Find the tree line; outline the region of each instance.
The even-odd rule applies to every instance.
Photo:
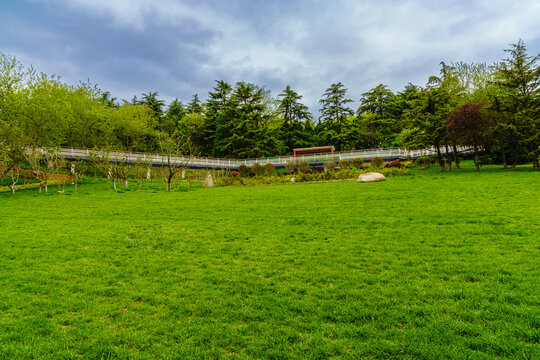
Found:
[[[21,156],[22,149],[33,147],[103,147],[148,152],[160,151],[167,140],[190,141],[192,154],[228,158],[264,157],[291,153],[293,148],[332,145],[338,150],[401,146],[411,149],[435,147],[442,170],[449,170],[453,165],[459,167],[459,160],[451,151],[459,145],[469,145],[475,149],[475,163],[479,169],[486,160],[503,163],[506,168],[529,160],[537,171],[540,137],[539,55],[528,55],[525,45],[521,40],[506,50],[508,57],[493,65],[457,62],[450,64],[441,63],[440,74],[430,77],[424,86],[409,84],[400,92],[394,93],[383,83],[362,94],[357,107],[353,108],[354,100],[347,97],[347,88],[340,82],[332,84],[324,91],[319,102],[322,109],[316,118],[302,101],[302,96],[289,86],[275,97],[263,87],[241,81],[233,85],[219,80],[203,102],[197,94],[186,104],[176,98],[167,106],[157,92],[148,92],[132,99],[119,101],[108,92],[88,83],[73,85],[66,84],[58,77],[37,73],[32,67],[27,68],[13,57],[0,53],[0,157],[4,171]]]

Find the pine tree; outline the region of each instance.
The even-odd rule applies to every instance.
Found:
[[[321,128],[319,126],[320,136],[323,141],[327,141],[329,145],[335,145],[338,150],[342,150],[346,142],[346,139],[350,123],[348,116],[352,116],[355,112],[345,104],[353,102],[351,99],[346,99],[345,96],[347,90],[341,82],[336,83],[338,84],[332,84],[323,95],[319,102],[322,106],[320,120]]]

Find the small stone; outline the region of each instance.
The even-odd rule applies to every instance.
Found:
[[[212,176],[210,172],[208,172],[205,180],[203,184],[203,187],[214,187],[213,177]]]

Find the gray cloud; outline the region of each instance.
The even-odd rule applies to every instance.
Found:
[[[361,94],[380,83],[388,84],[394,91],[399,91],[409,82],[423,85],[429,76],[438,72],[440,61],[494,62],[505,56],[502,49],[521,38],[525,40],[531,53],[538,53],[540,46],[538,23],[540,6],[537,1],[527,0],[515,4],[500,0],[484,1],[450,1],[443,3],[427,1],[283,1],[232,1],[114,0],[71,0],[66,2],[54,1],[38,1],[5,7],[0,28],[0,39],[5,46],[0,50],[13,54],[46,72],[60,74],[68,81],[90,79],[120,98],[128,98],[141,92],[158,91],[168,102],[177,96],[187,102],[195,92],[204,97],[217,78],[232,82],[243,80],[265,85],[277,95],[288,83],[305,96],[306,103],[315,111],[319,97],[331,83],[341,81],[349,88],[349,97],[357,101]]]

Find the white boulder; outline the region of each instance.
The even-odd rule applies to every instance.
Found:
[[[370,182],[385,181],[385,177],[383,174],[379,173],[375,173],[371,172],[373,173],[367,173],[359,175],[357,182]]]

